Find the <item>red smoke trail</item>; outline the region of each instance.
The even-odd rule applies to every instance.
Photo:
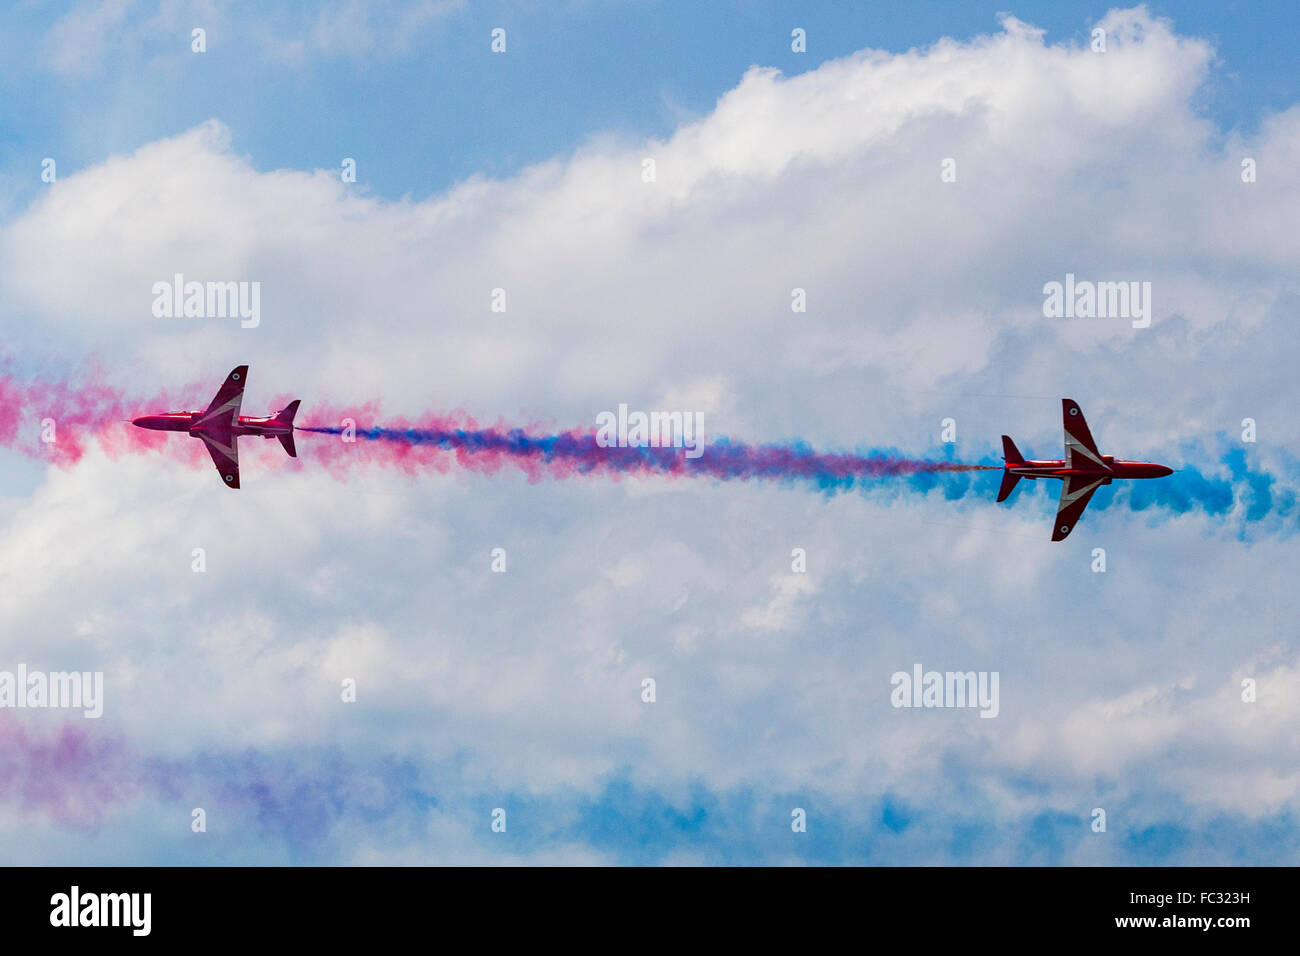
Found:
[[[860,481],[888,477],[986,470],[989,466],[912,459],[884,449],[854,454],[819,454],[804,443],[749,445],[723,438],[710,441],[699,457],[690,458],[682,447],[600,447],[594,430],[547,431],[537,428],[517,428],[501,422],[485,427],[464,414],[428,415],[414,421],[393,418],[378,426],[379,406],[373,403],[347,410],[313,410],[314,424],[300,424],[298,431],[329,436],[334,440],[305,444],[300,453],[342,480],[354,467],[395,468],[409,474],[463,470],[492,475],[511,468],[523,472],[532,481],[583,476],[617,479],[626,475],[711,478],[717,480],[810,480],[823,487],[845,487]],[[144,413],[199,407],[194,397],[206,391],[202,385],[136,398],[90,374],[75,382],[23,381],[0,373],[0,445],[64,467],[75,465],[95,441],[111,456],[156,451],[203,468],[209,463],[201,442],[172,440],[169,434],[132,427],[128,420]],[[301,466],[246,440],[240,448],[273,465]],[[342,426],[328,423],[355,421],[355,441],[344,441]]]
[[[123,390],[105,383],[94,373],[81,376],[82,381],[22,380],[5,371],[0,371],[0,445],[35,459],[67,467],[79,462],[90,445],[97,442],[111,457],[165,448],[167,435],[133,427],[125,420],[149,412],[186,407],[203,390],[199,385],[179,391],[189,399],[177,398],[177,393],[159,392],[148,398],[130,398]],[[207,458],[201,454],[192,458],[196,464]]]

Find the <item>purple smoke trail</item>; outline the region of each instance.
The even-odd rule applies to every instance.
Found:
[[[689,457],[682,448],[645,446],[625,447],[601,446],[595,432],[576,430],[547,434],[501,425],[482,428],[469,419],[429,418],[418,423],[354,428],[356,443],[339,442],[331,447],[318,447],[315,456],[330,466],[356,461],[396,467],[411,473],[424,470],[445,471],[453,464],[482,473],[496,473],[512,465],[536,481],[546,477],[655,475],[675,478],[688,476],[725,480],[810,480],[823,487],[845,487],[860,481],[899,476],[995,470],[995,466],[907,458],[885,450],[874,450],[866,454],[817,452],[805,443],[752,445],[724,438],[712,440],[698,457]],[[297,431],[344,437],[346,430],[340,426],[303,425]]]
[[[25,810],[47,815],[57,822],[81,828],[93,828],[112,807],[136,797],[140,794],[141,773],[137,761],[114,741],[101,741],[79,725],[67,723],[47,738],[32,735],[15,719],[6,715],[0,718],[0,804],[13,802]]]

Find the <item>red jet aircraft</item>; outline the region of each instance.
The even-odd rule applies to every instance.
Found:
[[[1159,464],[1118,460],[1112,456],[1100,454],[1079,405],[1069,398],[1062,400],[1065,449],[1065,460],[1024,460],[1011,438],[1003,434],[1004,474],[996,501],[1005,501],[1022,476],[1032,480],[1043,477],[1063,479],[1063,485],[1052,537],[1053,542],[1063,540],[1072,531],[1098,486],[1110,484],[1114,478],[1131,479],[1157,478],[1170,475],[1173,469]]]
[[[277,437],[290,457],[297,457],[293,435],[293,420],[300,402],[296,399],[274,416],[262,418],[241,416],[240,412],[248,367],[242,364],[231,372],[206,410],[172,412],[135,418],[132,423],[139,427],[157,430],[186,432],[191,436],[203,440],[224,483],[231,488],[240,488],[237,442],[238,437],[259,435],[265,438]]]

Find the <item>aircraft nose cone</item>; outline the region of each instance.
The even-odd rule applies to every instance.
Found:
[[[1171,475],[1173,473],[1173,469],[1166,466],[1159,466],[1158,477],[1163,477]]]

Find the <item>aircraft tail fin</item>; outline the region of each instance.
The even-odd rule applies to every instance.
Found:
[[[1002,436],[1004,462],[1008,466],[1022,464],[1024,460],[1012,439],[1006,435]],[[1014,489],[1022,476],[1007,470],[1004,474],[996,501],[1001,502],[1007,499]]]
[[[1009,436],[1003,434],[1002,439],[1004,455],[1003,453],[1004,461],[1010,464],[1021,464],[1024,460],[1013,441]]]
[[[297,457],[292,428],[293,421],[301,400],[295,400],[275,415],[275,421],[279,423],[289,425],[291,430],[277,436],[280,442],[290,457]]]

